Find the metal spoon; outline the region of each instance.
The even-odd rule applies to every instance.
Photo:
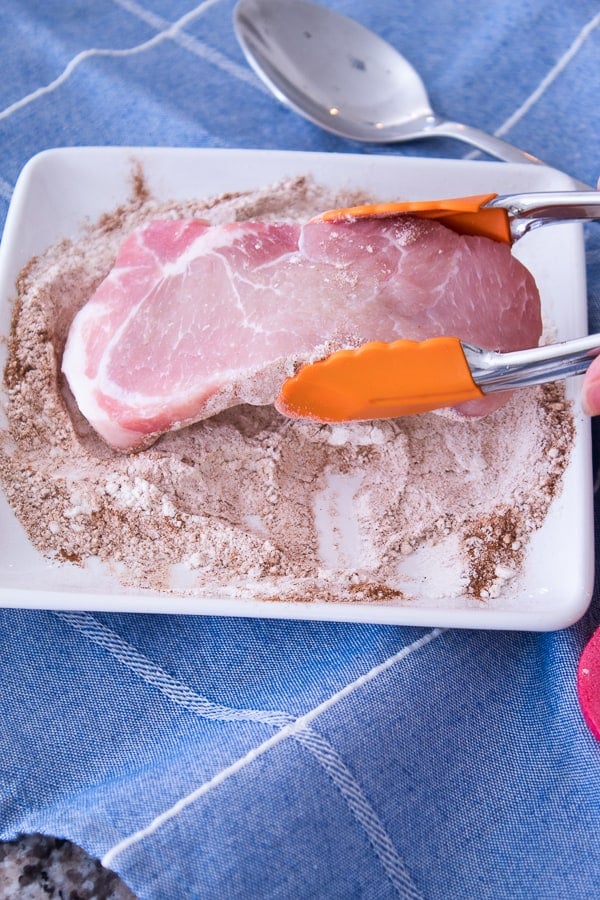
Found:
[[[474,146],[488,154],[508,162],[545,164],[534,156],[471,126],[445,120],[431,109],[428,96],[420,77],[407,60],[381,38],[353,20],[322,6],[303,0],[239,0],[234,12],[234,27],[237,38],[250,64],[278,99],[312,122],[339,136],[359,141],[390,143],[437,137],[450,137]]]

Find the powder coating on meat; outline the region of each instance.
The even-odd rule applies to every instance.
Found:
[[[305,224],[257,221],[211,225],[199,219],[152,220],[131,233],[121,246],[114,267],[72,323],[61,366],[81,412],[109,445],[122,450],[137,450],[150,445],[160,434],[206,418],[237,404],[272,405],[284,380],[300,363],[314,360],[342,347],[354,347],[371,340],[421,339],[444,334],[491,349],[512,350],[537,345],[542,331],[539,297],[533,277],[511,254],[508,247],[485,238],[458,235],[438,223],[405,217],[387,220],[362,220],[351,223],[309,222]],[[504,399],[498,395],[466,405],[465,412],[486,413],[500,406]]]

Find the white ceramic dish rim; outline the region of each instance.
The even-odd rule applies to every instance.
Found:
[[[65,237],[74,236],[82,225],[113,209],[128,198],[133,160],[140,162],[153,194],[160,198],[202,196],[263,187],[287,176],[311,173],[320,181],[336,187],[365,187],[385,199],[401,194],[416,199],[475,193],[574,188],[571,178],[547,167],[499,163],[290,151],[117,147],[51,149],[35,156],[24,168],[15,187],[0,248],[1,333],[6,336],[17,273],[30,258]],[[577,384],[571,379],[567,393],[575,400],[576,435],[563,493],[554,503],[548,521],[535,537],[522,579],[498,600],[488,604],[439,600],[396,605],[240,600],[129,590],[70,564],[49,561],[35,551],[2,496],[0,510],[5,525],[0,541],[0,606],[27,608],[269,617],[449,627],[551,630],[569,626],[585,612],[592,595],[594,558],[590,427],[577,405]],[[587,325],[584,250],[580,226],[563,225],[530,235],[523,255],[541,283],[542,297],[562,339],[585,334]],[[547,281],[552,283],[550,298],[543,289]]]

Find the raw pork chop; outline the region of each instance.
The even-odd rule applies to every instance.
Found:
[[[109,445],[127,451],[149,446],[161,433],[192,423],[238,403],[272,404],[285,378],[303,361],[314,360],[342,347],[353,347],[370,340],[419,339],[449,334],[490,349],[508,350],[537,345],[541,332],[539,295],[532,276],[511,254],[508,247],[485,238],[459,236],[438,223],[407,217],[331,224],[322,222],[295,224],[251,222],[212,226],[198,220],[151,221],[126,238],[111,272],[72,322],[62,367],[81,412]],[[470,410],[479,414],[499,406],[498,396],[472,402]]]

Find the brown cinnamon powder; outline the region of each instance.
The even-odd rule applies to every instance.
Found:
[[[483,420],[464,419],[453,413],[431,414],[396,420],[329,426],[286,420],[271,407],[240,406],[162,438],[150,449],[129,457],[109,449],[82,419],[60,375],[60,361],[70,321],[111,267],[123,236],[150,216],[198,216],[212,221],[304,219],[324,208],[359,202],[360,196],[333,196],[304,177],[257,192],[182,203],[159,203],[149,196],[142,174],[137,171],[131,201],[86,228],[78,239],[65,241],[29,262],[19,278],[5,375],[7,430],[0,433],[0,484],[37,550],[73,566],[96,556],[117,573],[123,583],[135,587],[237,597],[392,603],[411,600],[410,580],[402,573],[428,547],[452,546],[458,587],[447,589],[483,600],[497,595],[521,570],[531,536],[543,523],[568,462],[574,422],[561,385],[519,391],[505,407]]]

